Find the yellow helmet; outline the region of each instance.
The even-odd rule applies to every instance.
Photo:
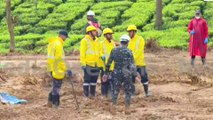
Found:
[[[106,34],[113,34],[113,33],[112,29],[109,28],[105,28],[103,31],[104,36]]]
[[[86,29],[86,33],[90,32],[91,31],[96,31],[97,30],[94,26],[90,25],[92,26],[88,26]]]
[[[127,31],[129,31],[133,30],[137,31],[137,27],[134,25],[129,25],[127,29]]]

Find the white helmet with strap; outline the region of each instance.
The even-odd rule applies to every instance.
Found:
[[[87,13],[87,16],[95,16],[95,13],[91,10],[90,9]]]
[[[120,42],[124,41],[125,42],[129,42],[130,41],[130,37],[127,35],[125,34],[121,36],[120,41]]]

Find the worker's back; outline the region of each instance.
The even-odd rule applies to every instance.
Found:
[[[128,48],[124,47],[119,47],[115,48],[111,53],[111,55],[110,59],[113,60],[114,60],[115,65],[114,70],[119,72],[123,72],[123,71],[127,70],[129,71],[131,66],[134,65],[134,61],[132,53]]]

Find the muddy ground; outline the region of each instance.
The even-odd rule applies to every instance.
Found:
[[[122,92],[120,93],[118,104],[116,108],[117,114],[115,115],[110,114],[109,109],[110,101],[101,99],[100,92],[100,81],[99,81],[96,98],[92,100],[86,101],[84,100],[82,86],[82,73],[79,62],[76,58],[79,58],[76,56],[72,56],[67,59],[75,75],[72,79],[74,82],[75,88],[80,106],[80,110],[76,110],[76,105],[74,100],[70,82],[70,79],[65,79],[63,85],[61,93],[61,107],[58,109],[45,107],[47,100],[47,95],[51,88],[51,81],[45,69],[45,56],[39,56],[7,57],[4,56],[0,57],[1,66],[0,79],[0,92],[7,92],[20,98],[25,99],[29,102],[23,105],[10,105],[0,104],[0,119],[3,120],[112,120],[110,119],[117,120],[213,120],[213,86],[212,88],[213,80],[213,54],[210,50],[207,60],[208,67],[201,66],[200,58],[197,59],[195,69],[192,69],[190,65],[190,60],[187,52],[176,50],[169,50],[163,50],[152,52],[147,52],[145,56],[147,64],[147,69],[149,74],[150,82],[151,97],[145,98],[142,86],[138,80],[136,89],[141,93],[132,99],[131,111],[131,115],[124,115],[124,96]]]

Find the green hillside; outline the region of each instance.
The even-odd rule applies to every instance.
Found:
[[[163,0],[163,21],[164,19],[163,30],[158,31],[154,29],[156,0],[99,0],[100,2],[92,0],[69,0],[65,3],[62,3],[62,0],[38,0],[37,7],[32,0],[12,0],[12,13],[16,21],[15,30],[16,50],[21,53],[45,53],[46,51],[47,39],[56,36],[58,31],[65,28],[69,33],[71,37],[65,43],[65,51],[79,50],[79,41],[83,38],[82,30],[87,22],[86,17],[87,10],[92,10],[96,13],[96,17],[101,24],[103,28],[110,27],[115,31],[114,38],[118,41],[121,34],[126,33],[126,29],[128,25],[133,24],[137,25],[139,30],[139,34],[143,36],[147,40],[154,39],[158,41],[161,46],[171,48],[186,48],[188,44],[189,35],[187,32],[187,25],[194,15],[194,11],[199,9],[203,12],[203,17],[207,20],[209,25],[210,41],[209,45],[213,47],[213,2],[203,2],[203,0]],[[0,53],[3,54],[8,53],[9,45],[9,35],[5,17],[5,0],[0,0]]]

